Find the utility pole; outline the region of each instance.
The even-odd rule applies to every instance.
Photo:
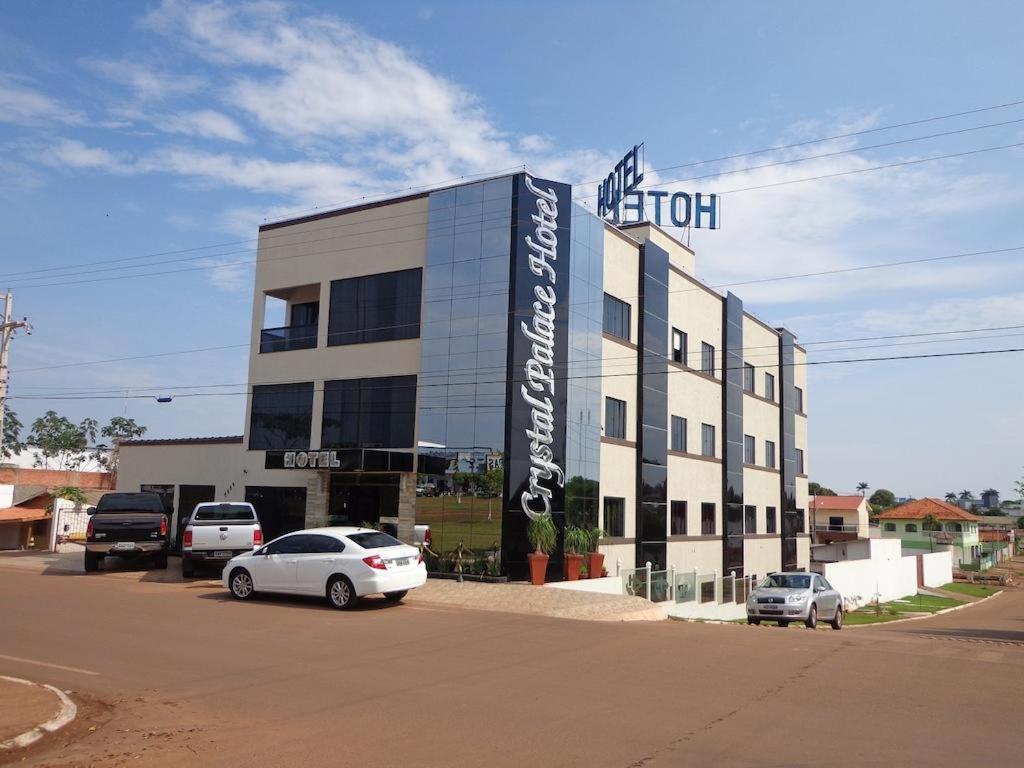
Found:
[[[23,327],[31,334],[31,326],[27,318],[17,321],[12,321],[13,301],[13,295],[9,290],[5,295],[3,322],[0,326],[0,449],[3,443],[5,410],[7,394],[9,370],[8,366],[9,346],[16,330]]]

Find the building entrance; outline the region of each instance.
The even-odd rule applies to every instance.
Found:
[[[400,474],[396,473],[360,473],[331,473],[328,519],[330,526],[359,526],[365,523],[378,524],[381,518],[398,518]]]

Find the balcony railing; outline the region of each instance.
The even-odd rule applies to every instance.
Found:
[[[310,324],[308,325],[296,325],[277,328],[262,329],[261,333],[260,352],[263,353],[315,348],[317,344],[318,324]]]

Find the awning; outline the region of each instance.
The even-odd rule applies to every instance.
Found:
[[[44,510],[19,507],[0,508],[0,523],[17,522],[31,522],[50,518],[50,513]]]

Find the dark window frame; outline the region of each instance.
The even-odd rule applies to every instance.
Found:
[[[297,382],[284,384],[253,385],[251,398],[249,418],[249,450],[310,449],[314,389],[313,382]],[[292,435],[283,434],[279,440],[270,440],[272,429],[266,424],[273,416],[277,416],[280,422],[289,417],[296,420],[292,426],[297,428]],[[286,401],[289,396],[297,402],[288,405],[301,404],[303,409],[290,412],[282,405],[272,406],[271,401],[275,395]],[[304,434],[299,422],[300,418],[305,420]]]
[[[603,503],[603,519],[605,535],[611,537],[625,537],[625,498],[621,497],[609,497],[605,496]]]
[[[687,452],[687,431],[688,423],[686,418],[674,415],[672,415],[670,421],[670,449],[681,452]]]
[[[624,301],[606,292],[604,296],[602,328],[604,332],[627,341],[631,341],[631,305]]]
[[[765,439],[765,466],[768,468],[773,469],[777,468],[776,461],[776,444],[774,441]]]
[[[773,506],[768,506],[766,509],[766,534],[777,534],[778,530],[777,525],[777,508]]]
[[[716,348],[707,342],[702,342],[701,353],[701,372],[707,375],[715,376]]]
[[[744,505],[744,534],[757,534],[757,509],[756,505]]]
[[[742,385],[743,391],[755,394],[755,369],[752,364],[744,362],[742,370]]]
[[[756,441],[755,436],[744,434],[743,439],[743,463],[752,465],[756,464]]]
[[[671,535],[687,535],[688,521],[687,522],[688,506],[687,501],[683,500],[672,500],[670,506],[670,531]]]
[[[418,381],[415,375],[328,380],[324,382],[323,407],[321,427],[321,448],[412,448],[415,440]],[[346,396],[356,402],[346,403]]]
[[[610,396],[605,396],[605,436],[616,439],[626,439],[627,429],[627,402]]]
[[[716,534],[716,519],[717,513],[716,504],[712,502],[702,502],[701,507],[701,534],[707,536]]]
[[[419,338],[422,307],[422,268],[418,267],[330,281],[327,346],[340,346]],[[382,303],[378,295],[390,289],[392,294],[392,304]],[[389,308],[391,319],[382,316]],[[393,281],[394,285],[388,286],[387,281]]]
[[[716,457],[716,426],[711,424],[702,423],[701,428],[701,455],[712,458]]]
[[[672,340],[671,338],[672,347],[670,351],[673,361],[682,365],[686,366],[688,354],[687,348],[688,344],[688,338],[686,333],[677,328],[672,327]]]
[[[776,400],[775,389],[775,376],[769,372],[765,372],[765,376],[764,380],[765,386],[765,390],[764,397],[774,402]]]

